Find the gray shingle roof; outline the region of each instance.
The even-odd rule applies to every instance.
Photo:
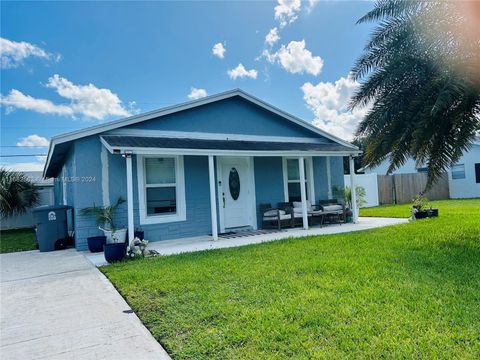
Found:
[[[282,142],[258,141],[228,140],[212,140],[185,138],[151,137],[112,135],[105,135],[101,137],[112,147],[117,147],[121,148],[126,147],[156,148],[169,149],[190,149],[213,150],[261,151],[352,151],[352,149],[336,143]]]

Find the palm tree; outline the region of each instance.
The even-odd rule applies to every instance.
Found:
[[[389,172],[393,171],[411,157],[420,165],[428,167],[428,188],[450,166],[458,161],[464,151],[470,147],[480,127],[480,81],[478,72],[480,60],[480,36],[462,33],[468,26],[465,21],[464,7],[449,1],[427,1],[381,0],[376,2],[374,9],[361,18],[358,23],[380,21],[352,70],[352,77],[363,81],[351,101],[350,108],[369,105],[371,109],[359,125],[356,136],[368,138],[364,156],[364,165],[375,166],[388,157],[390,163]]]
[[[9,217],[18,214],[24,213],[33,206],[38,203],[39,197],[36,187],[34,185],[26,175],[22,173],[6,169],[2,167],[0,170],[0,213],[2,217]]]

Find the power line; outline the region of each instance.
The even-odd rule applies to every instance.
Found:
[[[38,128],[38,126],[14,126],[2,125],[1,128],[4,129],[28,129],[37,130]],[[69,126],[44,126],[42,125],[41,129],[70,129],[74,130],[79,129]],[[86,129],[84,128],[79,128],[82,129]]]
[[[44,146],[31,146],[15,145],[0,145],[1,148],[48,148],[48,145]]]
[[[0,157],[25,157],[42,156],[47,156],[47,154],[9,154],[5,155],[1,154]]]

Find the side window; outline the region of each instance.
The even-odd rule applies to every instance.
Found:
[[[480,183],[480,163],[475,163],[475,173],[476,183]]]
[[[452,179],[465,179],[465,165],[463,164],[456,164],[451,167]]]

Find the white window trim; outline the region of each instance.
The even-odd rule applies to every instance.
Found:
[[[143,225],[158,224],[183,221],[186,221],[186,207],[185,190],[184,165],[183,156],[164,156],[160,154],[156,155],[137,155],[137,175],[139,206],[140,224]],[[146,198],[146,187],[152,187],[152,183],[148,185],[145,182],[145,158],[171,158],[175,159],[175,168],[176,184],[165,184],[153,185],[155,187],[176,185],[176,214],[171,214],[147,215]]]
[[[313,166],[313,162],[312,157],[305,157],[306,175],[306,179],[308,190],[307,202],[309,200],[311,204],[315,204],[315,190],[314,183]],[[282,157],[283,168],[283,172],[284,194],[284,201],[289,202],[288,183],[300,183],[300,180],[288,180],[288,176],[287,159],[294,159],[299,160],[298,157]]]

